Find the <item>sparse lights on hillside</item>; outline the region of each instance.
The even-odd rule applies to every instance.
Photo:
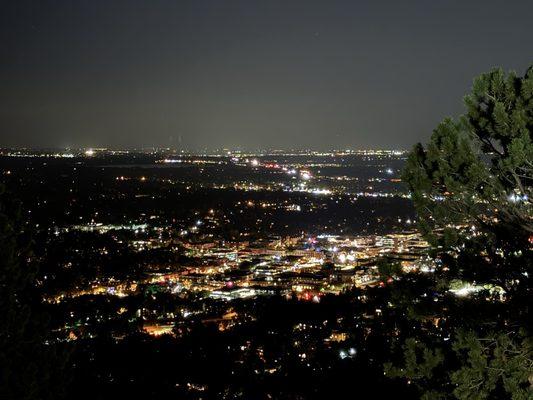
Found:
[[[339,352],[339,356],[341,359],[345,359],[349,357],[352,358],[357,354],[357,350],[353,347],[347,350],[340,350]]]
[[[524,195],[515,194],[514,193],[508,196],[508,200],[513,203],[523,202],[527,202],[528,201],[528,197],[525,193]]]

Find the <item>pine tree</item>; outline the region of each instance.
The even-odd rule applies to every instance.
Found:
[[[533,399],[533,350],[529,312],[532,291],[533,259],[533,64],[522,77],[496,69],[475,79],[471,93],[464,98],[466,113],[455,120],[448,117],[435,129],[427,146],[417,144],[409,156],[403,177],[409,188],[419,217],[421,230],[434,246],[433,252],[439,261],[434,280],[435,305],[431,315],[426,308],[423,315],[409,314],[416,318],[434,318],[435,328],[421,331],[419,337],[403,340],[401,362],[386,364],[386,375],[407,380],[419,387],[424,398],[490,399],[494,398]],[[465,281],[486,289],[461,300],[451,297],[448,291],[453,285]]]
[[[464,98],[467,112],[456,121],[450,118],[445,119],[435,130],[427,147],[418,144],[410,154],[404,176],[411,191],[416,207],[427,226],[439,227],[451,230],[455,224],[468,224],[502,238],[517,240],[516,246],[523,246],[533,233],[533,110],[533,65],[523,77],[517,77],[515,73],[509,73],[506,77],[501,69],[496,69],[475,79],[471,93]]]

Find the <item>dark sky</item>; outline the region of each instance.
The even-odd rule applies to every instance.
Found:
[[[103,146],[122,147],[165,146],[191,148],[329,148],[410,147],[415,141],[426,140],[439,119],[462,112],[461,100],[476,75],[498,65],[522,73],[533,60],[533,1],[528,1],[351,0],[253,1],[157,0],[135,1],[94,0],[40,1],[11,0],[0,4],[0,146]]]

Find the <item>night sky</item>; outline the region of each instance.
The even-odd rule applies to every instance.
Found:
[[[427,139],[435,125],[444,117],[462,112],[462,98],[476,75],[498,65],[522,73],[533,60],[533,1],[444,1],[432,0],[404,1],[341,1],[167,0],[125,1],[103,0],[34,1],[14,0],[1,2],[0,25],[0,146],[66,147],[73,146],[149,147],[154,146],[194,149],[223,147],[249,149],[267,148],[409,148],[414,142]]]

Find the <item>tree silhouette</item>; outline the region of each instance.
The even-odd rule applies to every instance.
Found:
[[[31,242],[22,218],[20,205],[9,196],[4,187],[0,186],[0,360],[0,398],[9,400],[14,399],[55,399],[60,398],[65,385],[61,372],[65,358],[60,357],[56,347],[46,341],[46,314],[42,312],[36,284],[36,264],[31,257]]]
[[[457,120],[447,118],[435,129],[427,147],[417,144],[409,156],[403,176],[410,190],[419,218],[421,229],[434,246],[434,252],[440,262],[435,274],[433,286],[435,305],[423,315],[413,312],[413,318],[433,319],[435,327],[421,331],[417,337],[404,339],[400,351],[403,355],[401,363],[386,363],[385,371],[388,376],[405,379],[419,387],[424,398],[488,399],[493,398],[529,399],[533,397],[533,347],[531,338],[529,314],[533,257],[533,65],[522,77],[496,69],[475,79],[471,93],[465,97],[466,113]],[[471,288],[474,283],[479,291],[462,300],[452,297],[448,290],[460,286],[462,281]]]

